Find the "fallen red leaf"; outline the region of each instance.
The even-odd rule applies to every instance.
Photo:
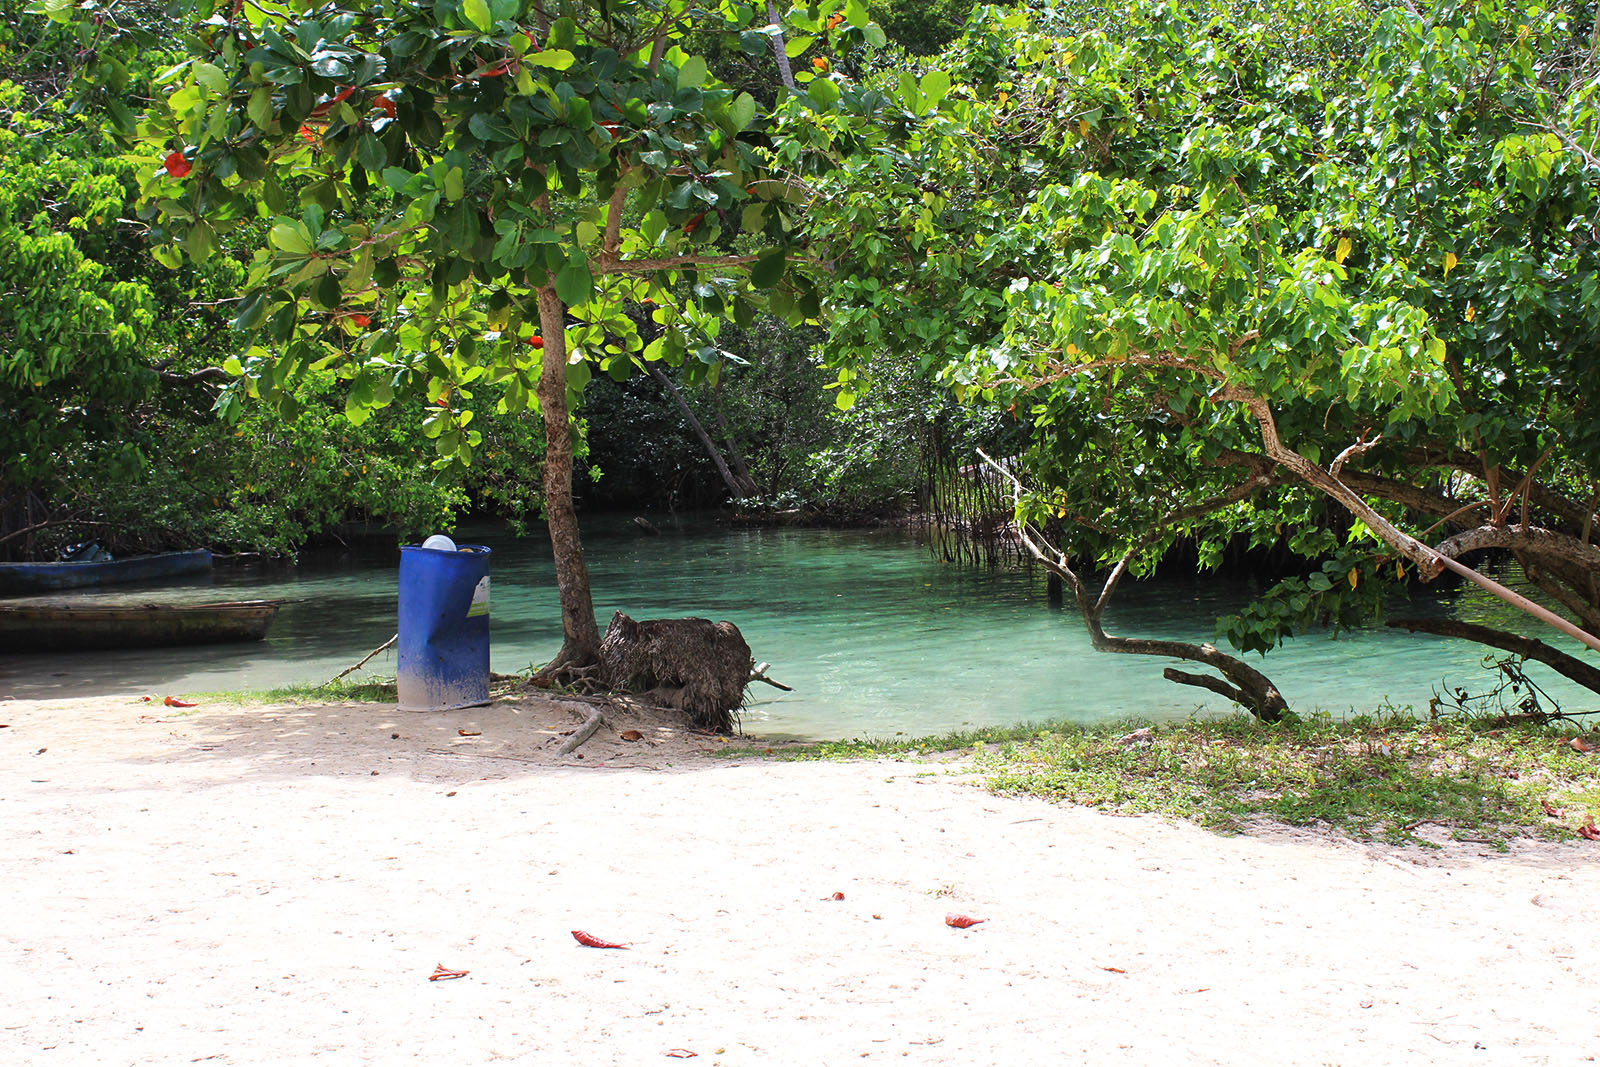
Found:
[[[1102,966],[1101,970],[1119,974],[1126,974],[1125,970],[1121,968],[1109,966]]]
[[[603,940],[581,930],[572,930],[572,935],[580,944],[590,948],[613,949],[629,949],[628,945]]]
[[[676,1048],[666,1051],[665,1056],[673,1058],[696,1058],[698,1054],[690,1050],[680,1048]]]
[[[1600,841],[1600,829],[1597,829],[1594,822],[1594,816],[1591,815],[1586,818],[1584,823],[1577,830],[1580,836],[1592,841]]]
[[[957,913],[948,913],[944,920],[946,925],[955,928],[965,929],[988,920],[975,918]]]
[[[467,737],[474,736],[481,736],[481,731],[471,731],[458,728],[458,735]]]
[[[621,738],[625,741],[632,742],[636,742],[643,739],[643,735],[640,731],[629,729],[621,733]]]
[[[828,897],[821,898],[825,900],[840,901],[845,899],[844,893],[836,891]]]
[[[1569,742],[1569,746],[1574,750],[1580,753],[1585,754],[1592,751],[1593,747],[1586,742],[1580,737],[1574,737]]]
[[[434,973],[429,976],[429,981],[437,981],[455,979],[463,977],[470,973],[466,970],[454,970],[446,968],[441,964],[438,964]]]
[[[164,706],[177,707],[194,707],[199,705],[195,702],[184,701],[171,696],[166,696],[163,700]]]
[[[1555,808],[1547,801],[1542,800],[1541,805],[1545,813],[1549,816],[1555,818],[1559,818],[1564,816],[1564,809]]]

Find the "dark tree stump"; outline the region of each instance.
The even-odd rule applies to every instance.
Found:
[[[695,727],[718,732],[732,732],[743,704],[753,662],[749,647],[734,624],[696,618],[635,621],[620,611],[615,614],[600,645],[600,681],[610,689],[649,695],[653,701],[683,711]]]

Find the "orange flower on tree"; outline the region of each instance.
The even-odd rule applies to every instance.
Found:
[[[534,335],[526,340],[526,344],[535,349],[542,349],[544,346],[544,341],[542,337],[538,335]]]
[[[186,159],[181,151],[173,151],[164,158],[163,166],[170,176],[182,179],[192,172],[192,164]]]

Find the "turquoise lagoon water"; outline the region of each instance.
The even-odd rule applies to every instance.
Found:
[[[618,608],[637,618],[701,616],[732,621],[791,694],[756,684],[744,728],[755,736],[825,738],[930,734],[968,726],[1052,720],[1090,722],[1134,718],[1160,720],[1228,710],[1220,696],[1162,680],[1163,659],[1094,653],[1074,611],[1048,605],[1040,574],[953,568],[936,562],[905,532],[676,527],[658,520],[662,536],[642,535],[627,516],[598,516],[586,521],[586,549],[601,628]],[[0,652],[0,693],[22,698],[106,694],[159,694],[268,687],[328,680],[394,633],[397,552],[291,567],[220,568],[205,584],[183,587],[182,595],[289,598],[265,643],[24,657]],[[1385,703],[1421,708],[1444,683],[1479,688],[1485,682],[1478,645],[1380,630],[1338,637],[1307,636],[1258,663],[1299,709],[1370,710]],[[509,674],[550,659],[562,639],[548,543],[541,534],[518,540],[499,527],[458,532],[458,540],[492,547],[492,669]],[[1232,610],[1251,593],[1250,583],[1203,578],[1127,584],[1105,622],[1112,633],[1209,641],[1217,613]],[[1412,604],[1407,610],[1446,611],[1480,619],[1496,615],[1498,604],[1474,590],[1449,601]],[[1572,711],[1593,706],[1592,696],[1543,672],[1537,678]],[[374,658],[367,673],[393,676],[393,651]]]

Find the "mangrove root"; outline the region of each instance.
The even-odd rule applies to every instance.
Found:
[[[694,727],[719,732],[731,732],[744,702],[752,660],[748,645],[734,624],[695,618],[635,621],[619,610],[612,619],[600,647],[600,681],[615,691],[649,695],[653,702],[683,711]]]

